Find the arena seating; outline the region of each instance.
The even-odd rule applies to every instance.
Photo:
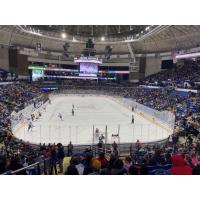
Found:
[[[194,135],[198,137],[191,137],[188,133],[193,134],[195,129],[199,133],[200,123],[200,118],[199,113],[200,99],[197,93],[188,92],[190,93],[177,92],[171,87],[167,87],[155,89],[149,88],[142,88],[138,86],[127,84],[121,84],[105,82],[78,81],[70,80],[71,84],[64,84],[59,87],[62,89],[67,89],[96,90],[109,92],[112,94],[134,99],[139,103],[160,111],[165,110],[169,110],[175,113],[176,117],[176,128],[180,131],[173,134],[166,143],[150,147],[147,145],[139,145],[135,144],[134,148],[126,158],[120,158],[117,154],[117,150],[105,156],[103,151],[99,156],[94,155],[92,150],[88,149],[81,151],[79,157],[77,154],[69,153],[69,148],[65,148],[60,144],[57,145],[53,144],[36,146],[20,141],[13,137],[9,117],[12,111],[18,111],[30,104],[34,103],[35,99],[42,101],[46,100],[40,89],[41,84],[35,85],[22,82],[14,82],[16,84],[0,85],[0,136],[3,143],[0,155],[0,173],[12,171],[25,167],[25,169],[16,173],[19,174],[57,174],[59,168],[61,173],[67,174],[112,174],[116,175],[127,174],[179,174],[171,168],[178,167],[173,162],[173,156],[181,155],[181,158],[179,158],[182,174],[200,174],[199,167],[199,159],[200,147],[199,134]],[[179,132],[186,130],[188,137],[184,143],[179,141]],[[67,157],[70,157],[70,162],[66,169],[62,170],[63,159]],[[194,70],[196,70],[196,66],[193,66]],[[184,73],[188,72],[184,69]],[[171,72],[168,72],[170,77]]]
[[[200,78],[200,70],[199,63],[191,61],[185,61],[185,63],[181,65],[168,70],[164,70],[158,73],[151,75],[147,77],[143,80],[143,83],[148,85],[149,84],[154,84],[162,86],[171,86],[175,87],[184,88],[197,89],[199,86],[195,84],[195,82],[199,82]],[[187,82],[188,84],[185,83]]]
[[[61,156],[60,152],[64,151],[65,155],[68,156],[61,144],[45,145],[40,145],[40,148],[35,148],[33,152],[33,147],[29,146],[22,150],[23,154],[19,156],[19,154],[11,157],[10,159],[1,157],[1,172],[7,171],[7,174],[27,174],[31,175],[38,174],[55,174],[78,175],[95,175],[99,174],[103,175],[107,174],[108,175],[152,175],[193,174],[191,173],[199,174],[198,156],[200,149],[200,142],[199,140],[190,144],[182,144],[174,141],[159,145],[150,146],[146,145],[135,145],[132,154],[124,158],[119,157],[116,152],[117,152],[118,146],[116,146],[116,151],[111,153],[108,158],[102,150],[97,157],[95,156],[90,148],[86,148],[85,150],[78,153],[73,153],[68,157]],[[61,164],[63,165],[64,160],[64,170],[62,169]],[[177,172],[177,168],[182,170]],[[9,160],[8,164],[5,159]],[[25,152],[29,152],[28,154],[24,154]],[[188,150],[192,148],[192,151]],[[20,170],[16,169],[23,168]]]

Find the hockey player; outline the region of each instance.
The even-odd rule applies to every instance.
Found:
[[[72,116],[74,116],[74,109],[72,109]]]
[[[31,116],[32,121],[34,121],[35,117],[34,113],[33,115],[32,113]]]
[[[58,116],[61,120],[62,121],[63,121],[61,113],[59,113]]]
[[[34,108],[36,108],[36,102],[34,100]]]
[[[32,132],[33,125],[34,124],[30,121],[28,125],[28,133],[31,129]]]
[[[134,124],[134,116],[132,114],[132,124]]]

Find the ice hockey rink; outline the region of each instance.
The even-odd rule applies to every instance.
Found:
[[[161,126],[146,119],[128,109],[128,108],[109,98],[98,96],[81,96],[72,95],[68,96],[58,96],[52,100],[51,104],[47,104],[46,111],[43,111],[41,117],[33,122],[33,130],[28,132],[28,128],[27,123],[15,132],[15,136],[18,138],[31,143],[61,143],[64,145],[68,144],[70,141],[74,144],[90,144],[98,142],[98,137],[95,133],[93,138],[93,134],[98,127],[100,134],[105,135],[107,125],[107,142],[111,143],[115,140],[117,143],[118,138],[111,136],[119,133],[119,137],[120,143],[127,143],[134,142],[138,139],[142,142],[149,142],[158,141],[167,138],[170,134],[170,132]],[[72,117],[72,105],[74,105],[75,114]],[[62,121],[58,116],[59,112],[64,119]],[[134,115],[134,124],[131,123],[132,115]]]

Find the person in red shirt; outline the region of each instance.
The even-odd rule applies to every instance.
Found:
[[[186,164],[186,163],[182,155],[175,155],[171,157],[172,163],[172,168],[170,170],[171,174],[174,175],[192,175],[192,168]]]
[[[105,158],[105,154],[103,152],[99,154],[98,162],[99,160],[101,163],[101,167],[104,168],[107,166],[108,162],[109,161]]]

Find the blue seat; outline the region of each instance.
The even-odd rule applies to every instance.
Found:
[[[169,170],[161,169],[157,169],[152,171],[148,174],[151,175],[171,175],[170,171]]]
[[[147,166],[149,173],[152,171],[156,170],[157,168],[158,170],[158,166]]]
[[[170,164],[166,164],[168,165],[163,165],[149,166],[147,167],[149,172],[150,173],[154,173],[155,170],[169,170],[170,169],[172,165]]]
[[[159,165],[160,170],[161,169],[168,170],[173,166],[170,164],[166,164],[168,165]]]

